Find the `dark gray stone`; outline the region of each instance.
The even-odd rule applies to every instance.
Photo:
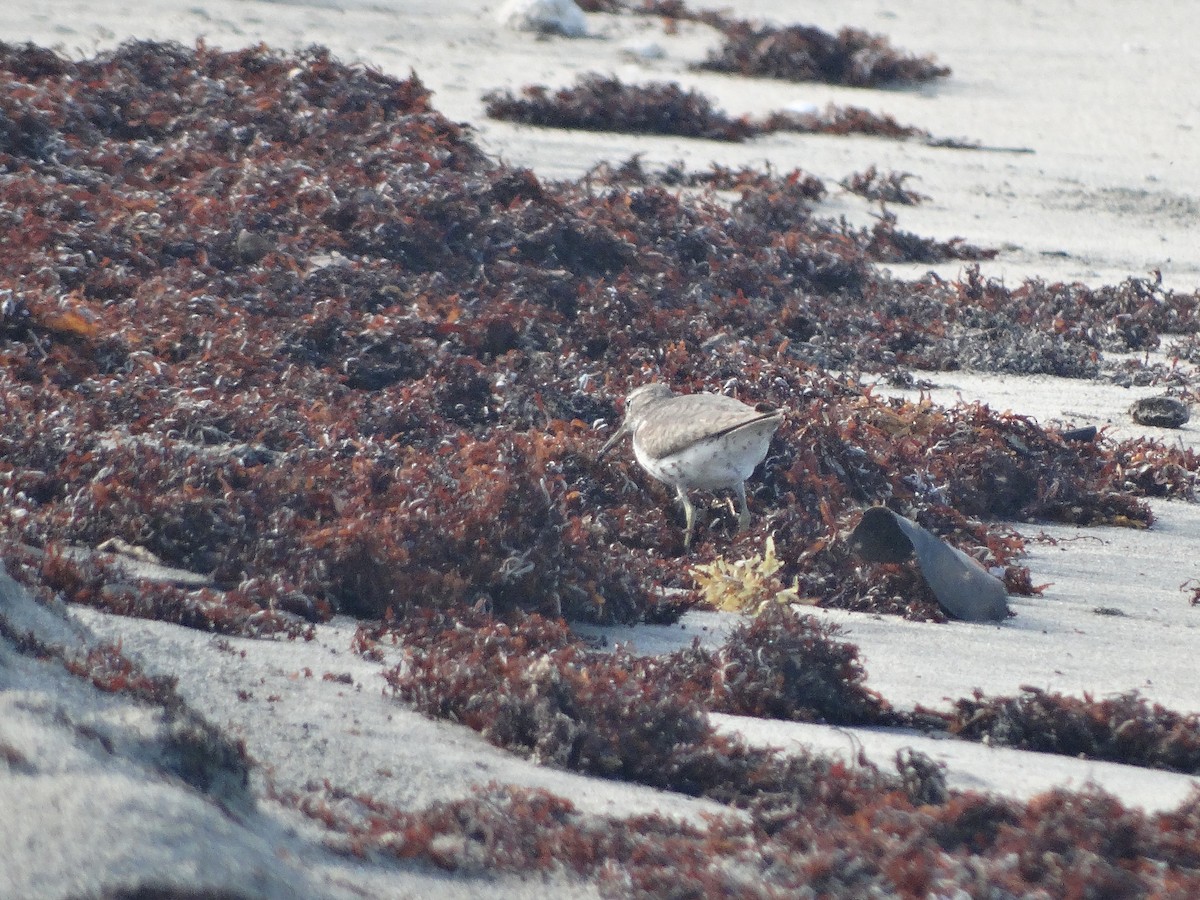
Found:
[[[1134,421],[1143,425],[1168,428],[1179,428],[1190,419],[1188,406],[1176,398],[1164,396],[1140,399],[1130,406],[1130,414]]]

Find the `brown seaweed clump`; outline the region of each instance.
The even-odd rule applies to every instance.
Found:
[[[932,57],[918,57],[896,51],[885,37],[854,28],[844,28],[834,35],[812,26],[796,25],[781,27],[759,25],[748,21],[721,18],[717,26],[725,38],[724,44],[696,68],[757,77],[767,77],[792,81],[816,81],[855,87],[873,87],[926,82],[949,75],[952,70],[936,63]]]
[[[707,721],[707,711],[846,724],[876,724],[897,721],[884,701],[865,687],[865,675],[854,646],[833,640],[836,630],[780,606],[734,632],[716,655],[697,647],[663,657],[638,656],[619,648],[615,652],[590,651],[562,625],[537,616],[517,618],[511,625],[473,615],[418,615],[374,629],[360,629],[355,648],[365,653],[382,641],[401,643],[407,658],[384,675],[397,697],[429,715],[467,724],[495,744],[558,767],[695,794],[709,794],[729,772],[707,770],[722,744]]]
[[[545,127],[637,134],[673,135],[736,142],[776,132],[843,135],[854,134],[900,139],[915,137],[933,141],[927,130],[901,124],[890,116],[876,114],[862,108],[829,106],[822,112],[806,113],[776,112],[758,121],[747,116],[733,118],[715,107],[709,98],[695,90],[686,90],[674,82],[655,82],[642,85],[629,85],[612,76],[593,74],[580,75],[575,86],[553,90],[543,85],[526,85],[518,96],[507,90],[489,92],[484,97],[486,114],[495,119]]]
[[[924,897],[955,890],[1004,896],[1192,896],[1198,891],[1196,842],[1200,832],[1200,804],[1194,798],[1175,810],[1151,815],[1128,807],[1099,790],[1049,792],[1024,804],[971,793],[951,793],[940,803],[922,803],[897,787],[899,779],[841,763],[793,757],[775,762],[777,773],[790,775],[801,787],[748,806],[749,819],[717,815],[700,824],[654,814],[626,818],[586,815],[567,799],[544,791],[491,785],[474,796],[413,811],[326,785],[276,797],[327,828],[331,845],[348,854],[420,861],[482,880],[499,873],[583,878],[597,883],[606,897],[734,896],[760,900],[819,891],[822,895]],[[821,772],[820,782],[810,781],[813,770]]]
[[[853,134],[902,140],[915,137],[930,142],[937,141],[925,129],[900,123],[890,115],[874,113],[864,108],[855,106],[840,106],[829,104],[820,112],[773,112],[756,124],[757,133],[790,132],[805,134],[823,134],[844,136]]]
[[[871,166],[861,172],[853,173],[840,182],[844,189],[862,197],[884,203],[893,203],[910,206],[917,205],[930,198],[905,186],[905,182],[912,177],[911,173],[891,171],[885,174],[879,172],[875,166]]]
[[[394,631],[373,633],[371,640],[389,636],[403,641],[406,661],[384,674],[397,698],[434,717],[452,719],[478,731],[491,742],[542,763],[594,775],[637,782],[700,796],[721,787],[731,774],[727,767],[752,768],[762,762],[762,755],[740,747],[729,760],[723,757],[731,745],[717,739],[697,692],[662,691],[658,673],[664,666],[654,658],[587,651],[562,625],[536,617],[510,625],[481,621],[466,629],[454,618],[421,616],[411,618]]]
[[[0,221],[9,237],[0,249],[0,528],[12,575],[78,602],[227,633],[296,635],[338,610],[366,617],[461,605],[612,622],[671,617],[691,601],[663,600],[666,588],[691,589],[690,567],[724,553],[746,556],[773,530],[785,580],[822,604],[938,618],[935,602],[902,570],[868,582],[839,537],[864,505],[884,503],[1009,574],[1010,589],[1032,590],[1017,563],[1021,542],[995,518],[1146,524],[1142,494],[1184,495],[1195,472],[1195,456],[1063,439],[1031,422],[978,407],[941,409],[878,399],[849,373],[966,367],[1094,376],[1101,351],[1155,348],[1164,334],[1196,334],[1200,299],[1140,279],[1101,289],[1033,282],[1011,288],[969,269],[961,281],[898,282],[876,268],[876,259],[961,258],[986,250],[904,234],[888,216],[866,230],[822,219],[815,208],[824,187],[806,174],[710,172],[713,188],[740,192],[732,204],[635,183],[551,183],[488,159],[459,127],[433,111],[422,83],[340,64],[318,47],[293,56],[258,47],[232,52],[137,41],[79,62],[33,46],[1,45]],[[752,488],[758,530],[739,536],[718,502],[688,558],[669,498],[628,460],[595,461],[629,387],[656,378],[681,391],[727,389],[790,411]],[[169,567],[202,574],[204,584],[137,582],[97,550],[114,540]]]
[[[1200,773],[1200,716],[1185,716],[1151,703],[1133,692],[1099,702],[1086,695],[1081,699],[1023,686],[1019,696],[986,698],[977,690],[973,699],[959,699],[952,714],[945,716],[950,732],[966,739],[985,741],[989,744],[1196,774]]]
[[[781,27],[732,18],[723,12],[691,9],[681,0],[590,0],[582,5],[586,11],[616,13],[625,11],[662,17],[669,24],[680,20],[705,23],[724,35],[724,43],[695,68],[754,77],[767,77],[793,81],[816,81],[855,87],[899,86],[923,83],[952,74],[950,69],[940,65],[931,57],[920,57],[897,50],[885,36],[871,34],[862,29],[843,28],[835,35],[815,26],[795,24]]]
[[[576,86],[553,91],[543,85],[527,85],[519,98],[507,91],[493,91],[484,97],[486,112],[491,118],[540,126],[626,133],[675,135],[738,142],[753,136],[755,131],[747,119],[733,119],[714,107],[709,99],[696,91],[686,90],[671,81],[637,86],[626,85],[614,76],[580,75]]]
[[[1178,446],[1169,446],[1160,441],[1143,438],[1137,438],[1119,442],[1113,449],[1113,455],[1119,468],[1120,480],[1131,494],[1146,497],[1170,497],[1195,501],[1197,480],[1200,476],[1200,455],[1194,450]]]
[[[1169,812],[1148,816],[1097,790],[1050,792],[1023,803],[949,790],[935,762],[912,751],[897,754],[897,774],[813,754],[750,749],[737,738],[717,736],[705,720],[703,693],[670,677],[677,656],[656,660],[587,651],[560,626],[534,617],[509,626],[469,615],[457,621],[427,614],[359,632],[358,649],[369,653],[378,640],[400,640],[409,658],[387,674],[396,693],[431,714],[464,722],[500,744],[569,769],[622,777],[715,800],[743,812],[743,817],[711,817],[703,826],[649,816],[620,820],[583,815],[569,801],[543,792],[489,787],[476,797],[412,812],[316,783],[303,794],[279,797],[330,829],[331,840],[348,852],[425,860],[450,871],[564,874],[598,880],[612,896],[659,896],[668,885],[697,892],[766,898],[816,887],[831,894],[922,896],[956,887],[986,886],[1015,896],[1070,887],[1075,896],[1195,889],[1195,838],[1200,829],[1196,798]],[[751,639],[746,649],[759,655],[770,646]],[[736,665],[722,670],[738,681]],[[779,634],[777,620],[763,632]]]
[[[674,686],[682,675],[686,681],[705,687],[707,708],[712,711],[753,717],[836,724],[880,725],[901,721],[877,693],[866,687],[866,675],[855,645],[836,639],[842,634],[839,626],[797,613],[782,605],[772,604],[733,631],[716,653],[696,647],[670,655],[665,662],[664,684]]]

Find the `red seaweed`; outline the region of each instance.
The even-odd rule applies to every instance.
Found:
[[[690,565],[759,548],[766,529],[774,531],[784,579],[821,604],[939,619],[936,603],[905,570],[867,578],[838,537],[864,504],[883,502],[996,566],[1016,590],[1033,591],[1017,537],[996,518],[1146,525],[1145,495],[1187,496],[1197,467],[1194,455],[1101,441],[1069,442],[1030,421],[974,406],[947,410],[882,400],[840,371],[899,373],[906,367],[979,369],[1094,377],[1102,351],[1155,348],[1164,334],[1195,334],[1199,299],[1142,279],[1100,289],[1032,282],[1009,288],[969,268],[961,281],[895,281],[873,265],[878,258],[943,259],[985,254],[959,240],[932,242],[898,230],[890,216],[861,231],[818,215],[823,186],[807,174],[712,170],[696,182],[741,194],[732,204],[670,192],[664,184],[551,183],[488,159],[460,128],[433,111],[422,83],[340,64],[318,47],[293,56],[258,47],[231,53],[139,41],[79,62],[32,47],[0,46],[6,136],[0,147],[0,219],[12,237],[0,252],[0,486],[5,557],[17,578],[48,583],[76,602],[227,633],[305,635],[310,624],[340,610],[369,618],[461,603],[602,621],[667,620],[692,603]],[[617,397],[650,378],[689,392],[734,383],[742,396],[789,410],[760,473],[749,482],[758,527],[742,536],[715,497],[693,553],[684,555],[672,498],[627,459],[597,463],[594,455],[618,417]],[[206,588],[153,583],[131,591],[128,576],[88,557],[114,537],[167,565],[208,576]]]

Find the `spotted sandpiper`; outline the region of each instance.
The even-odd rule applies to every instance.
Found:
[[[685,512],[685,548],[690,547],[696,512],[686,493],[689,489],[733,489],[739,504],[739,531],[748,528],[750,517],[743,483],[765,457],[771,439],[783,418],[783,410],[764,408],[759,410],[730,397],[709,393],[676,396],[666,384],[652,383],[635,388],[626,398],[624,422],[599,451],[602,458],[624,434],[631,434],[636,461],[654,478],[674,487]]]

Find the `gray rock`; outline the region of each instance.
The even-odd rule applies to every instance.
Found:
[[[1141,398],[1131,405],[1129,412],[1134,421],[1143,425],[1168,428],[1179,428],[1190,419],[1188,406],[1176,398],[1166,396]]]

